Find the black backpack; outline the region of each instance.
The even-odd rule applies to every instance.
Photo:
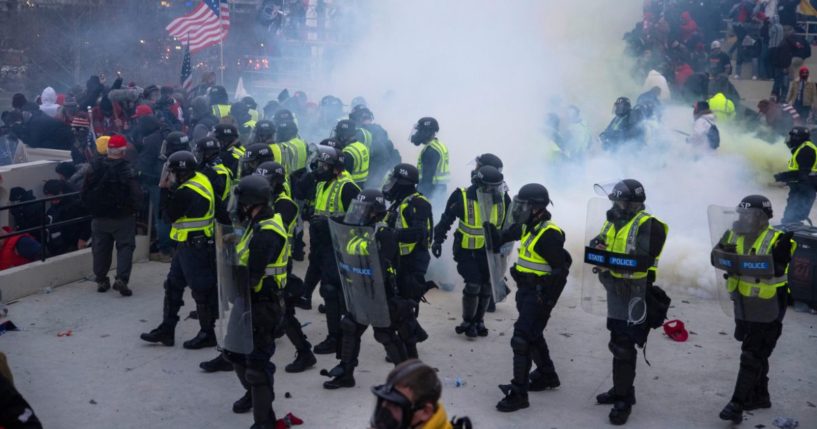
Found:
[[[82,194],[82,200],[89,212],[95,217],[119,217],[127,214],[132,208],[127,206],[130,193],[130,175],[126,165],[117,166],[111,165],[103,161],[98,161],[93,167],[92,171],[88,178],[90,182],[85,184]]]
[[[720,142],[720,135],[718,127],[713,123],[712,123],[707,133],[707,137],[709,142],[710,148],[714,150],[719,148]]]
[[[650,328],[655,329],[662,327],[667,315],[671,303],[671,299],[664,290],[657,286],[653,285],[647,288],[646,295],[647,317],[646,323]]]

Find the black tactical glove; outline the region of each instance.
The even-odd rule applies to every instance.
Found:
[[[439,258],[442,254],[442,243],[436,242],[434,243],[433,243],[431,247],[431,251],[435,258]]]

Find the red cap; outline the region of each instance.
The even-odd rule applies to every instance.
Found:
[[[108,149],[115,149],[124,148],[127,146],[127,142],[124,136],[117,134],[111,136],[108,142]]]
[[[685,342],[688,338],[689,335],[687,331],[683,322],[677,319],[675,320],[671,320],[664,323],[663,327],[665,334],[673,340],[679,342]]]
[[[809,68],[806,66],[802,66],[799,70],[799,74],[809,74]]]
[[[153,115],[153,111],[151,107],[150,106],[145,104],[141,104],[136,107],[135,112],[133,116],[133,118],[138,118],[150,115]]]

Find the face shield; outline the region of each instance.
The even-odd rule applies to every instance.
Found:
[[[376,213],[375,204],[371,202],[366,202],[358,200],[353,200],[345,216],[344,221],[347,225],[363,226],[372,224]]]
[[[394,200],[396,196],[394,193],[396,189],[398,182],[398,178],[392,173],[394,172],[389,172],[384,180],[384,184],[382,188],[382,192],[387,200],[392,201]]]
[[[372,390],[377,397],[377,401],[376,406],[370,421],[370,429],[409,429],[414,414],[418,408],[413,405],[409,399],[390,384],[375,386]]]
[[[528,222],[532,215],[532,205],[528,201],[519,199],[516,195],[513,199],[511,207],[511,220],[513,224],[523,224]]]
[[[757,234],[768,225],[769,218],[761,208],[744,208],[738,207],[737,212],[739,216],[738,220],[734,222],[733,227],[734,232],[741,235],[752,235]]]

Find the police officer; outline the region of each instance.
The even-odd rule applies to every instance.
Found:
[[[739,218],[720,240],[715,249],[739,255],[772,256],[774,272],[773,277],[758,278],[753,276],[728,275],[726,286],[733,302],[735,315],[735,339],[741,342],[740,365],[734,392],[729,402],[720,413],[719,418],[737,423],[742,421],[744,411],[771,407],[768,385],[769,359],[782,332],[782,321],[785,315],[789,294],[787,279],[788,266],[794,249],[791,233],[784,233],[769,226],[769,221],[773,215],[772,204],[765,196],[751,195],[742,199],[737,208]]]
[[[607,151],[613,151],[619,149],[619,147],[627,143],[634,143],[639,145],[643,145],[644,133],[641,121],[640,115],[633,110],[629,98],[625,97],[619,97],[614,104],[614,117],[606,129],[601,133],[600,138],[602,142],[602,148]]]
[[[440,220],[434,229],[432,251],[435,257],[439,258],[442,252],[442,244],[455,219],[459,218],[459,224],[454,234],[453,252],[459,274],[463,277],[465,283],[462,302],[463,308],[463,323],[455,328],[458,334],[465,333],[467,337],[487,336],[488,332],[483,319],[492,295],[492,288],[485,246],[483,223],[487,221],[499,228],[503,228],[506,213],[511,201],[504,189],[503,175],[496,167],[485,165],[472,172],[472,184],[467,188],[457,188],[450,196]],[[489,194],[500,194],[493,200],[498,202],[493,204],[490,219],[482,219],[477,194],[478,189]]]
[[[793,224],[799,224],[809,216],[817,194],[815,187],[817,172],[817,146],[810,141],[810,131],[804,127],[794,127],[790,132],[786,144],[790,148],[792,155],[788,163],[788,171],[796,173],[798,179],[788,182],[789,193],[786,207],[781,221],[782,225]]]
[[[253,143],[259,143],[268,145],[276,162],[282,163],[286,169],[286,165],[285,148],[280,144],[276,143],[275,138],[275,127],[272,121],[268,120],[262,120],[257,122],[254,134]]]
[[[242,177],[252,174],[261,163],[269,161],[281,161],[276,159],[275,159],[272,151],[269,145],[261,143],[255,143],[249,146],[248,146],[241,160],[239,169],[240,173],[239,176]]]
[[[419,179],[418,169],[411,164],[397,164],[389,174],[383,187],[384,198],[391,202],[385,221],[388,226],[395,229],[399,245],[399,269],[397,277],[398,292],[401,297],[411,300],[414,308],[413,312],[399,314],[398,333],[405,346],[409,358],[418,358],[417,343],[425,340],[428,336],[417,321],[419,304],[429,287],[425,279],[430,260],[429,249],[432,237],[433,217],[431,203],[416,190]]]
[[[521,239],[519,258],[510,271],[517,284],[516,305],[519,316],[515,323],[511,344],[513,355],[513,377],[510,385],[499,385],[506,396],[497,405],[498,411],[509,412],[528,407],[528,391],[540,391],[558,387],[560,382],[549,354],[549,350],[543,334],[552,311],[564,289],[572,259],[564,248],[565,234],[552,220],[547,208],[550,201],[547,189],[539,184],[531,183],[522,187],[514,200],[512,215],[513,224],[500,234],[492,224],[486,224],[494,237],[495,252],[504,243]],[[532,361],[536,363],[537,369],[531,372]]]
[[[309,265],[305,279],[307,291],[309,293],[310,273],[320,278],[320,294],[324,299],[328,334],[327,338],[312,349],[315,354],[328,354],[336,352],[341,336],[340,324],[341,316],[345,309],[337,265],[331,242],[328,219],[345,214],[353,199],[359,194],[360,190],[345,169],[344,156],[336,149],[326,146],[318,146],[316,155],[310,167],[311,171],[303,176],[298,185],[299,189],[314,189],[310,196],[313,208],[310,220],[310,244]]]
[[[385,199],[381,191],[370,189],[362,191],[351,204],[343,221],[344,225],[374,227],[373,238],[365,236],[351,236],[348,242],[340,243],[341,248],[347,253],[358,258],[365,258],[371,251],[378,251],[380,265],[380,272],[383,276],[382,285],[385,289],[385,301],[381,304],[388,308],[384,310],[389,314],[392,324],[385,327],[373,327],[375,340],[383,345],[391,363],[398,364],[407,359],[405,348],[395,329],[395,315],[392,309],[403,306],[396,287],[395,274],[399,256],[398,240],[395,231],[381,222],[386,214]],[[355,383],[353,372],[358,363],[362,335],[369,326],[362,323],[352,311],[345,313],[341,322],[342,334],[339,365],[328,372],[321,373],[332,378],[322,385],[327,389],[333,389],[353,387]],[[348,293],[350,300],[356,299],[353,293]],[[382,287],[376,281],[373,287]]]
[[[301,328],[301,323],[297,320],[293,303],[303,295],[303,281],[292,273],[292,262],[290,258],[287,268],[288,279],[284,295],[286,305],[285,316],[285,333],[296,349],[296,360],[285,367],[285,371],[291,373],[302,372],[316,365],[316,358],[312,352],[312,348]],[[280,215],[287,232],[290,243],[290,254],[294,234],[299,215],[299,209],[297,205],[288,193],[285,185],[286,181],[285,168],[277,162],[268,161],[259,165],[254,174],[264,177],[268,180],[271,188],[271,197],[270,201],[273,206],[274,212]]]
[[[213,239],[216,198],[212,185],[205,175],[196,171],[197,163],[193,154],[187,151],[180,151],[170,156],[167,163],[168,174],[160,184],[162,191],[161,206],[165,220],[171,224],[170,238],[178,243],[165,284],[165,292],[162,323],[155,329],[140,336],[144,341],[172,346],[174,342],[175,327],[179,319],[178,312],[183,304],[182,299],[185,285],[189,286],[196,305],[200,329],[196,337],[182,344],[186,349],[197,349],[216,346],[214,330],[216,308],[213,300],[216,283],[214,243]]]
[[[307,144],[298,134],[298,126],[292,113],[288,110],[282,109],[275,113],[273,120],[276,132],[275,143],[281,148],[283,164],[288,175],[288,182],[293,188],[305,173],[309,152]],[[300,219],[297,225],[292,247],[293,252],[292,259],[303,262],[304,256],[303,225]],[[302,195],[312,190],[293,190],[293,196],[302,214],[307,212]],[[312,306],[311,304],[301,300],[295,303],[302,307]]]
[[[274,396],[274,381],[275,365],[270,361],[275,351],[275,338],[285,311],[282,293],[286,283],[288,258],[288,235],[280,215],[275,213],[269,203],[271,189],[266,179],[259,176],[251,175],[241,179],[233,192],[238,202],[238,212],[233,216],[246,226],[242,235],[236,246],[239,266],[244,275],[251,290],[253,350],[246,355],[225,349],[224,355],[234,366],[238,379],[247,391],[233,406],[235,412],[253,411],[254,428],[275,428],[276,417],[272,407]]]
[[[395,148],[386,130],[380,125],[374,122],[374,115],[370,109],[364,105],[357,105],[353,109],[348,118],[355,122],[360,134],[358,139],[368,146],[370,153],[370,168],[368,184],[372,187],[378,187],[382,185],[384,177],[391,169],[395,165],[401,162],[400,154]]]
[[[190,140],[188,136],[181,132],[175,131],[168,133],[162,143],[160,150],[159,159],[165,161],[174,153],[180,151],[191,150]]]
[[[248,106],[242,102],[236,102],[231,105],[230,110],[230,116],[235,119],[237,126],[238,126],[240,139],[244,144],[249,144],[251,136],[254,130],[257,121],[253,120],[249,112]]]
[[[230,114],[231,107],[226,90],[223,86],[212,86],[208,93],[212,114],[218,119],[224,118]]]
[[[225,166],[232,172],[234,178],[239,178],[238,172],[239,162],[246,150],[239,140],[239,136],[237,128],[233,125],[229,124],[219,124],[214,127],[213,135],[219,141],[221,148],[221,153],[220,157]]]
[[[213,187],[215,194],[218,198],[217,204],[226,211],[226,205],[234,179],[231,171],[223,163],[220,157],[221,151],[219,141],[212,137],[206,137],[196,142],[193,153],[199,164],[198,168],[210,181]],[[219,216],[219,208],[217,206],[217,216]],[[229,223],[227,220],[221,223]]]
[[[374,117],[371,111],[365,104],[359,104],[354,106],[348,116],[349,120],[353,121],[355,125],[357,133],[357,140],[364,144],[371,150],[373,139],[372,133],[366,128],[362,126],[364,121],[371,123]]]
[[[447,148],[436,136],[440,128],[437,120],[432,117],[423,117],[418,120],[410,137],[411,142],[416,146],[425,145],[418,156],[417,168],[420,176],[418,188],[419,192],[433,200],[437,195],[444,195],[447,191],[447,184],[450,178],[449,159],[449,153]]]
[[[350,174],[353,181],[360,187],[364,187],[368,179],[370,162],[370,153],[368,147],[364,144],[358,141],[358,136],[357,129],[353,121],[347,119],[339,121],[334,130],[334,137],[340,145],[340,147],[345,156],[346,167]]]
[[[590,246],[616,254],[650,258],[654,261],[654,265],[646,271],[636,272],[624,272],[605,270],[599,272],[599,280],[607,291],[608,311],[607,328],[610,332],[609,349],[613,356],[613,388],[597,396],[597,403],[613,405],[609,417],[611,423],[617,425],[625,424],[635,403],[634,383],[637,354],[635,346],[644,347],[649,331],[644,319],[630,320],[613,313],[614,303],[621,301],[620,295],[630,296],[641,290],[641,300],[645,299],[643,292],[655,282],[657,271],[657,262],[663,248],[668,230],[667,225],[645,211],[646,194],[643,185],[635,179],[626,179],[616,183],[608,195],[612,205],[599,235],[591,242]],[[625,304],[619,310],[629,314],[632,310]]]

